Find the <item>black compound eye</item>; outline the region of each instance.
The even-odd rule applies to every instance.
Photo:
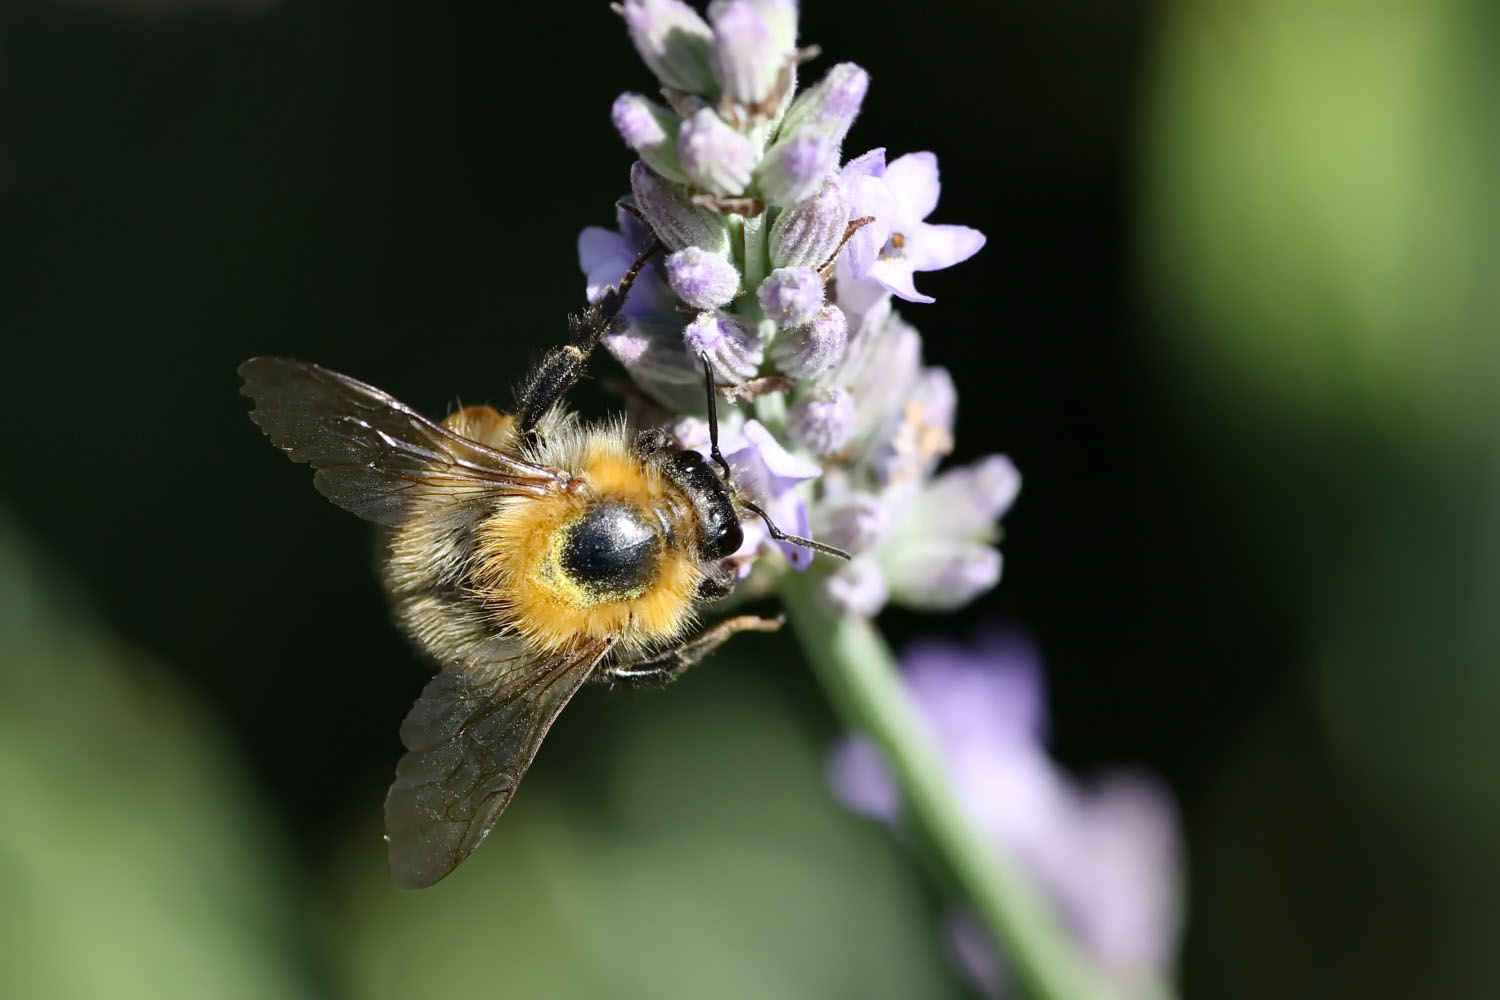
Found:
[[[743,530],[738,520],[734,517],[732,506],[727,506],[729,520],[718,519],[714,533],[705,545],[705,554],[712,558],[726,558],[739,550],[744,541]]]
[[[571,579],[603,597],[617,598],[629,596],[643,590],[655,576],[661,544],[660,535],[638,507],[626,501],[602,501],[592,507],[569,528],[561,555],[562,568]]]

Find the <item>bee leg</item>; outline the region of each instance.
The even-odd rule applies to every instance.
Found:
[[[584,374],[592,351],[610,330],[637,276],[651,256],[661,249],[661,245],[653,238],[627,271],[617,287],[608,288],[601,297],[578,314],[569,317],[570,342],[549,351],[518,387],[516,412],[519,432],[528,443],[535,443],[536,426],[542,417]]]
[[[660,687],[672,682],[688,669],[714,651],[733,635],[743,631],[774,632],[781,628],[785,620],[782,616],[770,619],[752,615],[742,615],[727,619],[678,646],[653,655],[645,659],[615,665],[602,671],[600,679],[606,682],[621,682],[637,687]]]

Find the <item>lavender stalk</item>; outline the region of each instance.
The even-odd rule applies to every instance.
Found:
[[[719,407],[721,447],[738,487],[789,534],[819,539],[853,553],[850,563],[813,568],[813,552],[746,521],[744,546],[732,557],[741,575],[736,597],[778,593],[831,700],[852,726],[870,734],[888,754],[916,822],[1037,996],[1074,999],[1100,996],[1101,987],[1052,914],[1011,862],[976,833],[952,793],[928,734],[901,687],[891,655],[869,621],[889,602],[935,612],[957,608],[997,583],[1001,570],[997,523],[1020,487],[1016,469],[1002,455],[937,473],[952,444],[958,398],[946,370],[923,364],[921,336],[891,305],[931,303],[915,286],[915,275],[960,263],[981,249],[985,236],[966,226],[927,223],[940,194],[937,158],[926,151],[888,159],[883,148],[846,159],[842,146],[871,82],[859,65],[841,62],[799,93],[798,74],[809,53],[798,49],[795,0],[713,0],[704,17],[681,0],[626,0],[618,7],[634,45],[660,85],[660,101],[629,92],[615,102],[611,120],[638,158],[613,231],[592,227],[580,236],[579,252],[591,299],[615,282],[654,235],[667,252],[640,272],[616,330],[603,341],[635,382],[634,420],[664,427],[678,447],[707,449],[701,357],[727,405]]]
[[[1003,944],[1018,978],[1032,996],[1062,1000],[1087,1000],[1111,996],[1058,925],[1056,918],[1016,865],[973,829],[953,792],[930,733],[908,697],[889,648],[871,623],[857,617],[832,615],[821,604],[806,575],[788,574],[782,578],[780,592],[799,642],[838,712],[877,744],[900,785],[908,819],[920,830],[958,883],[964,888],[975,911]]]

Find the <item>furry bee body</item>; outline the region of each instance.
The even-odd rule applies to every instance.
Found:
[[[775,629],[780,622],[739,615],[687,639],[698,606],[728,594],[736,576],[728,558],[743,542],[735,492],[697,453],[674,448],[660,432],[630,436],[622,423],[583,424],[557,406],[546,409],[530,424],[487,407],[468,407],[435,424],[374,387],[304,362],[260,357],[240,366],[255,422],[293,459],[313,465],[316,488],[335,503],[386,528],[382,575],[400,627],[439,668],[400,728],[406,748],[385,806],[392,875],[403,888],[423,888],[441,879],[472,853],[504,811],[556,715],[590,677],[635,684],[666,684],[738,631]]]
[[[383,576],[401,626],[425,651],[440,662],[472,657],[474,647],[498,636],[518,637],[534,649],[558,653],[585,637],[616,643],[618,656],[631,656],[680,638],[691,627],[706,573],[697,554],[702,547],[700,521],[694,503],[662,468],[661,456],[639,453],[620,423],[588,426],[554,411],[540,425],[537,445],[528,450],[528,459],[566,475],[566,486],[544,496],[496,496],[491,509],[466,530],[454,530],[442,512],[419,506],[389,533]],[[579,537],[596,511],[636,530],[635,545],[621,545],[630,571],[621,586],[621,573],[589,573],[590,563],[577,557]],[[487,407],[467,407],[444,420],[444,427],[503,452],[520,450],[515,419]]]

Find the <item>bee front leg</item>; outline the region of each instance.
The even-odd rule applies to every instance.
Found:
[[[615,287],[607,289],[600,298],[577,315],[569,317],[570,342],[549,351],[516,389],[518,430],[524,441],[535,442],[537,424],[545,413],[565,395],[583,376],[592,353],[603,337],[609,333],[636,279],[650,257],[663,248],[654,236]]]
[[[636,687],[661,687],[677,679],[681,674],[718,648],[734,634],[745,631],[774,632],[781,628],[785,620],[783,616],[769,619],[753,615],[741,615],[724,620],[680,645],[640,660],[610,666],[600,672],[599,678],[607,683],[620,682]]]

